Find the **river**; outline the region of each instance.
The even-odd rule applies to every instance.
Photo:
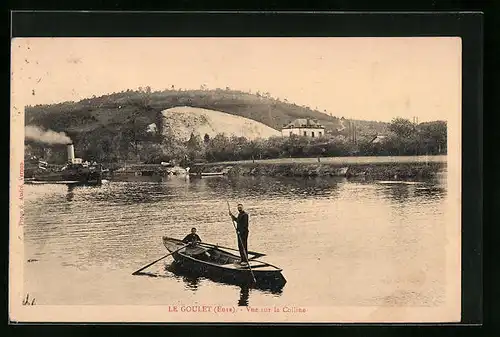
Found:
[[[143,305],[221,304],[234,305],[360,306],[385,305],[436,306],[442,304],[445,293],[445,215],[447,196],[445,181],[439,180],[416,183],[395,183],[334,178],[316,179],[255,177],[190,179],[170,177],[160,181],[125,182],[107,182],[98,187],[73,187],[65,185],[25,185],[25,236],[24,291],[39,304],[63,305]],[[131,276],[133,271],[166,254],[160,238],[164,235],[182,238],[195,226],[203,241],[236,248],[236,236],[228,214],[226,201],[230,202],[234,214],[238,202],[242,202],[250,216],[249,250],[266,253],[262,260],[281,267],[288,283],[278,291],[250,290],[205,279],[176,275],[166,270],[172,261],[171,256],[147,269],[150,277],[143,275]]]

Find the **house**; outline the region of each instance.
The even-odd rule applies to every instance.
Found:
[[[378,135],[374,137],[370,142],[370,143],[374,144],[381,143],[385,141],[387,137],[383,135]]]
[[[154,123],[147,125],[146,132],[149,133],[156,133],[158,131],[157,127],[155,123]]]
[[[282,131],[281,129],[282,136],[289,136],[294,135],[305,136],[314,138],[315,137],[320,137],[325,135],[325,128],[316,121],[311,119],[297,119],[292,122],[283,126]]]

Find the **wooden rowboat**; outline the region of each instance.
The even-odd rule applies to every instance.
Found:
[[[268,289],[274,289],[285,286],[286,281],[282,274],[282,269],[265,262],[254,259],[265,254],[249,252],[249,261],[250,269],[248,265],[239,265],[240,256],[229,252],[215,245],[207,243],[198,243],[194,246],[190,246],[180,249],[186,244],[181,240],[164,236],[162,241],[169,252],[174,252],[172,256],[178,266],[192,274],[203,276],[213,280],[232,284],[243,285],[253,285],[259,288]],[[255,285],[253,281],[252,272],[255,279]]]

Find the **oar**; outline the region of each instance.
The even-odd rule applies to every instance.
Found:
[[[243,244],[243,243],[233,219],[232,217],[231,220],[231,221],[237,233],[238,238],[242,247],[244,251],[245,255],[248,265],[248,267],[252,276],[255,285],[256,281],[254,274],[250,265],[247,252]],[[230,208],[229,203],[227,200],[228,211],[230,212]]]
[[[188,246],[190,244],[186,244],[178,249],[160,258],[145,266],[138,270],[133,273],[132,274],[132,275],[136,275],[137,274],[143,270],[158,262],[163,259],[171,255],[184,248]]]
[[[211,243],[198,242],[197,244],[199,245],[212,247],[216,248],[229,249],[227,250],[239,251],[239,250],[229,247],[222,246],[218,245],[210,244]],[[255,255],[256,256],[250,259],[253,259],[259,257],[266,256],[266,254],[257,252],[249,251],[247,249],[247,253],[253,255]]]

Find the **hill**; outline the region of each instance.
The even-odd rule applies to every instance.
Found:
[[[64,102],[60,104],[28,106],[25,110],[25,124],[66,133],[75,144],[75,150],[80,152],[79,156],[105,160],[123,160],[131,157],[138,158],[142,150],[140,145],[148,143],[159,146],[163,140],[161,133],[147,132],[149,126],[154,123],[158,130],[164,130],[164,124],[170,120],[164,116],[163,111],[181,107],[206,109],[218,112],[217,122],[212,127],[212,131],[221,129],[214,126],[222,123],[220,115],[227,119],[238,116],[258,122],[276,130],[297,118],[308,118],[315,119],[325,126],[327,133],[348,135],[350,131],[344,125],[346,120],[306,107],[273,98],[267,93],[247,93],[228,89],[204,90],[174,90],[152,91],[148,87],[138,90],[131,90],[85,99],[78,102]],[[365,133],[370,136],[386,129],[387,123],[356,121],[358,137]],[[51,157],[43,153],[44,147],[31,141],[27,141],[26,154],[34,153],[38,156]],[[233,129],[224,124],[226,133],[233,133]],[[158,150],[151,146],[151,153]],[[58,161],[64,160],[60,154]]]
[[[162,111],[164,119],[162,123],[163,127],[162,133],[167,136],[172,136],[179,140],[186,141],[190,139],[191,135],[198,136],[202,138],[207,134],[210,138],[214,138],[218,134],[224,133],[228,136],[244,137],[250,140],[254,140],[258,138],[267,138],[281,135],[281,132],[254,120],[218,111],[206,109],[189,107],[177,107]]]
[[[92,130],[101,126],[111,125],[124,122],[133,117],[139,117],[150,123],[155,122],[157,113],[170,108],[181,106],[188,106],[219,111],[255,120],[278,130],[284,125],[297,118],[307,118],[316,119],[328,130],[333,131],[342,127],[339,117],[332,116],[327,113],[273,98],[266,94],[257,93],[253,94],[232,90],[168,90],[152,92],[146,88],[140,91],[129,90],[122,92],[82,100],[78,102],[67,102],[50,105],[42,105],[30,106],[26,108],[25,121],[27,125],[32,124],[61,132],[77,133]],[[358,125],[363,125],[365,121],[358,121]]]

